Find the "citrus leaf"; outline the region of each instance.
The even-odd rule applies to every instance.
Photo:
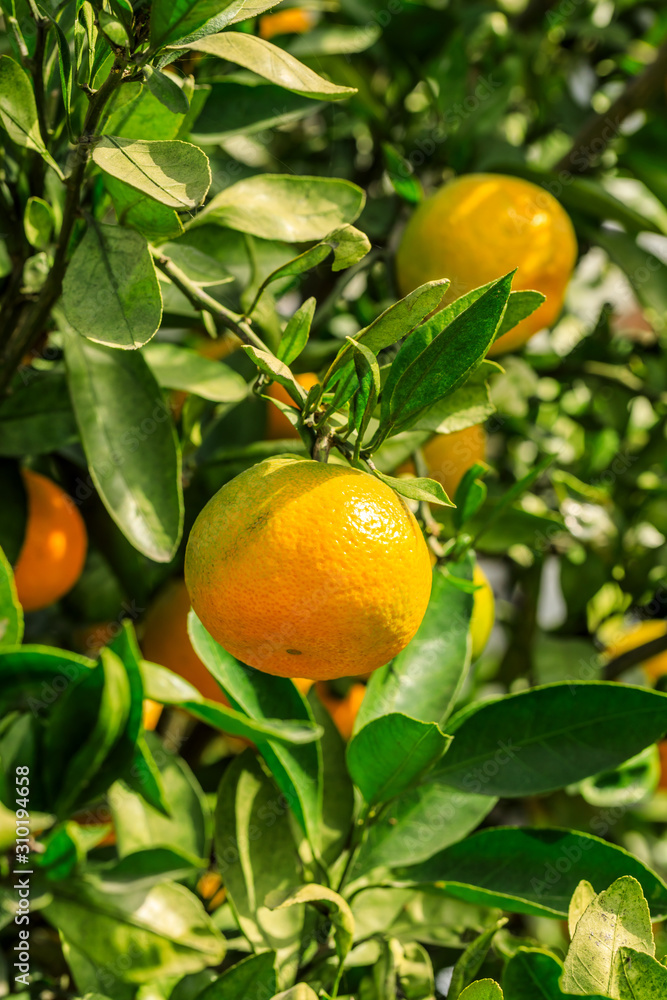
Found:
[[[265,902],[271,892],[286,891],[303,882],[303,872],[292,829],[287,802],[264,772],[254,754],[246,750],[225,771],[219,788],[215,819],[215,849],[219,871],[229,894],[240,929],[255,951],[275,951],[277,965],[285,979],[293,981],[297,971],[301,937],[304,929],[305,907],[297,906],[275,911],[268,909]]]
[[[248,386],[240,375],[224,363],[204,357],[195,351],[175,344],[150,342],[144,349],[144,357],[159,385],[169,388],[193,393],[204,399],[220,402],[240,402],[248,395]]]
[[[618,995],[628,997],[632,1000],[653,1000],[657,997],[667,995],[667,968],[653,957],[641,951],[623,945],[619,950],[620,958],[622,964],[624,984],[628,990]]]
[[[120,180],[166,206],[182,212],[192,210],[203,202],[211,182],[211,174],[208,158],[204,152],[194,145],[178,140],[133,140],[115,136],[104,135],[96,144],[92,153],[92,159],[104,172]]]
[[[20,644],[23,636],[23,612],[17,594],[11,567],[1,547],[0,550],[0,647],[6,647]]]
[[[256,36],[235,31],[213,35],[192,43],[191,48],[237,64],[290,91],[305,96],[328,100],[339,100],[357,92],[355,88],[341,87],[327,81],[282,49]]]
[[[27,200],[24,216],[24,231],[29,242],[36,248],[42,250],[47,247],[51,239],[55,221],[53,211],[48,203],[39,197],[31,197]]]
[[[375,475],[402,496],[417,501],[433,503],[444,506],[454,507],[454,503],[449,498],[440,483],[429,478],[421,477],[414,477],[398,478],[389,476],[374,469]]]
[[[36,104],[30,77],[22,67],[7,55],[1,55],[0,60],[0,121],[12,141],[21,147],[31,149],[39,153],[42,157],[58,174],[62,180],[62,173],[45,146],[39,128]]]
[[[197,996],[197,1000],[247,1000],[252,996],[262,997],[272,995],[278,986],[275,968],[276,952],[266,951],[243,959],[225,971],[201,992]]]
[[[667,886],[659,876],[628,852],[588,833],[558,828],[500,827],[479,831],[422,863],[403,869],[402,873],[416,883],[435,883],[448,894],[479,905],[497,907],[510,912],[566,918],[571,896],[582,878],[586,877],[597,890],[602,890],[618,878],[631,874],[640,882],[654,921],[663,919],[667,911]]]
[[[391,663],[373,672],[355,724],[358,728],[387,711],[401,712],[427,722],[433,721],[442,724],[450,712],[470,662],[468,631],[474,597],[452,583],[452,574],[471,582],[473,570],[472,556],[457,564],[450,564],[448,576],[440,568],[434,571],[430,600],[423,620],[414,638]]]
[[[147,64],[143,69],[144,77],[147,86],[153,95],[173,113],[186,115],[189,110],[189,102],[185,93],[171,74],[164,73]]]
[[[0,455],[17,456],[46,454],[73,442],[78,434],[64,374],[34,372],[30,381],[22,387],[18,387],[0,403]]]
[[[307,342],[316,305],[315,297],[309,297],[293,315],[288,322],[283,333],[278,347],[276,356],[286,365],[290,365],[300,354]]]
[[[467,708],[449,721],[448,728],[456,736],[450,752],[434,774],[435,779],[465,790],[510,797],[541,794],[570,784],[619,764],[662,736],[667,726],[667,695],[643,688],[615,683],[581,681],[546,685]],[[505,733],[514,734],[510,740],[503,739]]]
[[[287,175],[261,174],[235,183],[217,194],[189,224],[189,229],[204,223],[214,223],[267,239],[289,242],[304,242],[321,239],[341,225],[354,222],[365,204],[365,193],[357,186],[342,179]]]
[[[552,954],[542,949],[523,947],[519,947],[506,965],[503,976],[503,984],[506,1000],[572,1000],[572,996],[561,990],[560,981],[563,970],[562,963]],[[587,994],[590,1000],[605,1000],[598,994]]]
[[[471,983],[459,996],[461,1000],[503,1000],[503,993],[500,987],[492,979],[484,979]]]
[[[531,290],[510,291],[506,309],[495,336],[496,341],[523,320],[537,310],[547,297],[540,292]]]
[[[180,452],[170,411],[148,366],[139,352],[117,351],[85,340],[71,331],[66,332],[65,355],[71,398],[92,480],[111,517],[132,544],[152,560],[166,563],[172,558],[181,537],[183,517]]]
[[[150,23],[150,41],[152,49],[158,49],[164,46],[186,38],[204,27],[207,23],[214,22],[214,30],[218,31],[230,23],[231,19],[243,8],[243,0],[156,0],[152,5]]]
[[[301,904],[312,904],[317,909],[330,915],[333,927],[336,952],[340,962],[344,962],[353,944],[355,929],[355,921],[349,905],[343,897],[326,886],[310,883],[285,891],[278,890],[270,892],[264,903],[271,909],[278,910]]]
[[[444,734],[435,723],[422,722],[399,713],[393,712],[373,719],[357,731],[348,746],[347,755],[348,769],[353,780],[369,804],[387,801],[413,785],[424,775],[445,752],[451,739]]]
[[[181,235],[184,230],[178,215],[174,210],[144,196],[141,192],[119,180],[108,175],[105,178],[105,186],[111,197],[118,221],[121,226],[128,226],[138,231],[151,243],[157,245]]]
[[[382,147],[383,151],[386,171],[390,181],[396,193],[406,201],[412,204],[420,203],[424,195],[421,183],[414,174],[414,170],[406,159],[402,157],[395,148],[388,143],[384,143]]]
[[[486,957],[497,931],[507,923],[507,918],[503,918],[494,925],[484,931],[467,946],[454,967],[448,994],[449,1000],[456,1000],[468,984],[474,979]]]
[[[114,347],[133,350],[150,340],[160,325],[162,313],[162,301],[154,264],[145,238],[135,231],[92,221],[73,255],[64,279],[62,304],[67,320],[78,333],[92,341]]]

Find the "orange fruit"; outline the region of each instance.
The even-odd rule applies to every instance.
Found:
[[[283,413],[275,406],[269,403],[267,411],[267,419],[266,438],[270,440],[299,437],[298,432]],[[272,398],[296,408],[296,405],[281,384],[273,382],[266,393]],[[307,372],[295,376],[296,381],[308,392],[319,380],[313,372]]]
[[[350,740],[354,728],[354,724],[367,687],[361,683],[354,683],[343,698],[337,698],[330,695],[324,683],[318,685],[318,694],[322,703],[329,713],[341,736],[346,742]]]
[[[428,476],[440,483],[450,499],[454,498],[457,489],[466,471],[478,462],[484,462],[486,454],[486,434],[482,425],[476,425],[448,434],[437,434],[422,447],[423,456],[428,468]],[[398,474],[405,473],[416,474],[414,464],[410,461],[401,465],[397,470]]]
[[[82,517],[73,501],[55,482],[27,468],[21,472],[27,493],[28,514],[25,538],[14,571],[18,598],[26,612],[46,607],[66,594],[76,583],[83,569],[87,547],[87,534]]]
[[[477,659],[485,649],[492,630],[495,618],[495,603],[493,591],[483,570],[476,563],[473,574],[473,583],[480,588],[473,593],[473,608],[470,623],[470,630],[472,642],[472,660]]]
[[[218,702],[228,703],[222,690],[206,667],[194,651],[187,632],[187,618],[190,608],[190,599],[184,581],[180,579],[171,579],[160,591],[146,613],[141,647],[145,659],[163,666],[178,674],[194,686],[207,699]]]
[[[325,679],[368,672],[388,662],[412,639],[424,615],[431,590],[431,567],[428,549],[417,522],[401,498],[384,483],[356,469],[280,455],[257,464],[226,484],[201,511],[190,534],[185,557],[185,578],[194,609],[209,632],[227,650],[243,662],[270,674]]]
[[[313,12],[295,7],[262,16],[259,22],[259,33],[261,38],[268,40],[277,35],[292,33],[304,33],[310,30],[315,23],[316,19]]]
[[[662,619],[652,619],[620,627],[604,651],[605,658],[610,660],[653,640],[665,635],[667,631],[667,621]],[[643,661],[641,665],[647,677],[651,680],[655,680],[667,672],[667,650]]]
[[[445,304],[517,267],[513,290],[535,289],[547,296],[544,303],[492,346],[487,354],[496,355],[518,348],[542,328],[551,326],[560,315],[566,289],[576,261],[577,243],[572,223],[559,202],[546,190],[523,179],[502,175],[481,173],[462,176],[445,185],[417,208],[406,228],[396,258],[397,279],[402,296],[431,279],[450,278],[451,284],[444,299]]]
[[[223,886],[221,876],[217,872],[207,871],[200,878],[197,884],[197,891],[204,902],[208,911],[211,912],[218,908],[226,900],[226,888]]]

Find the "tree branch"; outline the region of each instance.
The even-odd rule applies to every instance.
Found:
[[[587,121],[574,139],[570,150],[555,167],[555,171],[568,171],[572,173],[586,173],[613,139],[618,136],[623,122],[631,113],[646,106],[654,96],[663,88],[667,70],[667,40],[659,49],[655,60],[639,75],[630,79],[624,90],[612,104],[606,113],[596,115]]]
[[[221,326],[235,333],[243,343],[257,348],[266,352],[271,353],[265,343],[254,332],[248,323],[244,322],[230,310],[204,291],[194,282],[167,256],[161,252],[159,248],[149,248],[157,266],[175,285],[198,311],[205,311],[211,313]]]

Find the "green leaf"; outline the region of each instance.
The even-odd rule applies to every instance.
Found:
[[[18,599],[11,567],[1,547],[0,550],[0,647],[7,647],[20,644],[23,636],[23,611]]]
[[[275,84],[300,95],[327,100],[339,100],[357,92],[355,88],[337,86],[323,78],[282,49],[256,36],[235,31],[209,36],[191,44],[190,48],[207,53],[242,66]]]
[[[47,163],[62,177],[60,169],[47,150],[39,129],[36,103],[30,78],[23,68],[7,55],[1,55],[0,60],[0,121],[12,141],[18,145],[38,152]]]
[[[390,804],[373,823],[361,848],[354,870],[354,876],[367,873],[376,867],[399,867],[425,860],[471,833],[493,808],[497,800],[486,796],[463,793],[427,780],[424,784],[404,792]]]
[[[188,348],[165,342],[159,343],[153,342],[145,346],[143,355],[160,386],[194,393],[202,398],[214,401],[234,403],[239,402],[248,395],[248,386],[242,377],[235,371],[223,363],[209,359]]]
[[[109,176],[105,176],[105,186],[111,197],[119,224],[135,229],[151,243],[158,245],[182,234],[184,230],[178,215],[174,210],[146,197],[140,192],[119,180]]]
[[[565,1000],[569,995],[562,991],[559,984],[563,969],[562,963],[552,954],[544,950],[536,948],[519,947],[506,965],[503,976],[503,988],[506,1000]],[[591,1000],[604,1000],[597,993]]]
[[[100,29],[113,45],[123,48],[128,48],[130,40],[124,24],[116,15],[102,9],[98,11],[98,21]]]
[[[268,375],[272,380],[277,382],[284,387],[297,405],[301,407],[306,399],[306,392],[296,381],[287,365],[269,353],[258,349],[250,345],[243,345],[243,349],[254,362],[263,374]]]
[[[143,797],[143,793],[137,794],[121,781],[114,783],[108,794],[117,840],[118,853],[121,858],[147,848],[162,847],[177,850],[182,854],[194,859],[205,859],[209,856],[211,836],[211,817],[204,793],[185,761],[161,742],[155,734],[147,733],[144,738],[148,752],[158,770],[160,791],[163,797],[166,812],[151,805]],[[143,777],[141,773],[134,776],[139,779]]]
[[[130,767],[124,776],[123,776],[129,788],[143,798],[145,802],[164,816],[169,817],[169,810],[159,768],[148,745],[144,734],[140,734],[136,742],[134,756]]]
[[[428,408],[412,425],[413,430],[427,430],[433,433],[451,433],[484,423],[488,417],[494,413],[496,408],[490,399],[487,379],[490,373],[486,367],[495,367],[492,362],[485,361],[462,386]]]
[[[37,249],[44,250],[50,244],[55,221],[53,211],[48,203],[39,197],[32,196],[27,200],[24,216],[24,230],[29,243]]]
[[[30,381],[14,390],[0,402],[0,455],[17,456],[46,454],[72,443],[78,434],[65,377],[57,373],[43,373],[33,372]]]
[[[58,66],[68,131],[73,140],[71,122],[72,89],[73,87],[74,75],[68,38],[58,22],[47,10],[46,14],[55,30],[58,49]]]
[[[583,780],[579,786],[580,795],[592,805],[601,808],[628,807],[649,798],[656,790],[659,784],[661,773],[660,757],[657,745],[651,745],[635,756],[625,761],[615,769],[603,772]]]
[[[273,84],[264,83],[259,77],[241,80],[225,79],[212,81],[210,98],[190,130],[191,139],[201,145],[208,145],[238,134],[248,135],[294,121],[310,115],[319,107],[312,99],[288,92]]]
[[[137,349],[153,337],[161,322],[162,302],[154,264],[144,237],[138,233],[121,227],[91,222],[71,259],[63,284],[63,308],[68,322],[83,336],[98,343],[125,349]]]
[[[116,892],[123,889],[130,891],[144,890],[160,882],[170,879],[176,880],[193,874],[193,869],[200,867],[201,860],[185,852],[165,847],[146,847],[131,853],[103,868],[98,874],[106,892]]]
[[[467,946],[455,965],[450,983],[448,994],[449,1000],[457,1000],[461,993],[477,974],[485,959],[498,930],[507,923],[507,919],[503,918],[494,925],[481,933]]]
[[[379,24],[370,21],[363,25],[350,25],[328,24],[322,28],[316,27],[290,40],[288,48],[291,54],[299,58],[309,58],[326,55],[349,55],[367,50],[381,37],[382,30]]]
[[[243,959],[224,972],[197,996],[197,1000],[246,1000],[254,996],[260,997],[272,995],[278,987],[275,969],[276,952],[266,951]]]
[[[65,354],[71,398],[92,480],[109,514],[129,540],[138,550],[157,562],[168,562],[176,551],[182,532],[183,507],[179,448],[169,409],[143,357],[137,352],[118,351],[91,343],[68,331],[65,340]]]
[[[27,521],[27,496],[18,461],[0,457],[0,495],[2,495],[2,516],[0,520],[0,545],[10,563],[15,564],[19,556],[24,539]]]
[[[460,1000],[503,1000],[503,993],[500,987],[492,979],[479,980],[469,985],[460,995]]]
[[[317,1000],[317,995],[310,986],[304,983],[299,983],[286,990],[275,995],[271,1000]]]
[[[147,983],[159,977],[181,976],[221,962],[225,954],[224,940],[198,899],[184,886],[168,882],[154,886],[147,892],[108,894],[81,880],[68,879],[52,887],[53,900],[42,912],[67,943],[73,946],[95,965],[104,969],[115,968],[114,979],[136,984]]]
[[[417,501],[433,503],[444,506],[454,507],[454,503],[448,497],[440,483],[429,478],[420,477],[400,478],[388,476],[374,469],[374,475],[402,496]]]
[[[132,140],[116,136],[104,135],[93,148],[92,159],[104,172],[120,180],[167,207],[183,212],[192,210],[202,203],[210,186],[211,174],[208,158],[204,152],[197,147],[181,140]]]
[[[394,387],[388,380],[383,397],[383,414],[382,419],[396,426],[408,426],[420,412],[460,386],[483,360],[503,316],[509,295],[514,271],[491,284],[478,298],[441,330],[407,366],[402,368],[401,353],[412,349],[408,340],[394,362],[401,372]]]
[[[618,996],[628,997],[632,1000],[654,1000],[658,997],[667,995],[667,968],[653,957],[641,951],[625,946],[619,949],[623,971],[624,989]]]
[[[287,323],[277,350],[276,355],[286,365],[290,365],[300,354],[307,342],[316,305],[315,297],[310,297],[300,306]]]
[[[326,886],[310,883],[285,891],[277,890],[269,893],[265,901],[269,909],[280,910],[290,907],[305,904],[312,904],[318,911],[327,913],[330,917],[334,935],[336,952],[341,968],[353,944],[355,931],[355,921],[349,905],[344,898]]]
[[[219,285],[234,281],[234,276],[214,256],[182,241],[168,242],[160,248],[160,253],[165,255],[189,278],[200,286]]]
[[[322,775],[323,793],[320,848],[323,860],[331,865],[339,858],[344,846],[348,843],[352,827],[354,806],[354,789],[348,775],[345,756],[346,746],[328,711],[324,708],[313,687],[307,699],[315,720],[324,730],[320,743],[322,758]]]
[[[369,804],[387,801],[417,783],[444,753],[451,741],[435,723],[423,722],[393,711],[373,719],[356,732],[348,746],[347,753],[348,769],[353,780]]]
[[[126,83],[110,102],[108,117],[101,131],[105,134],[120,136],[127,140],[144,140],[147,135],[153,140],[174,140],[186,121],[186,116],[173,113],[154,96],[146,86],[139,83]]]
[[[188,619],[188,631],[195,651],[225,691],[233,707],[254,719],[287,718],[312,722],[312,715],[308,706],[289,679],[268,675],[239,663],[210,636],[192,610]],[[322,811],[321,754],[317,742],[294,747],[269,741],[260,745],[259,749],[301,826],[314,847],[318,844]]]
[[[186,115],[189,109],[189,102],[183,90],[178,84],[173,74],[164,73],[147,64],[143,69],[144,77],[147,86],[153,95],[173,113]]]
[[[292,832],[287,803],[263,771],[254,755],[246,750],[225,770],[219,790],[216,810],[215,843],[218,866],[231,900],[239,927],[256,952],[275,951],[281,978],[291,982],[297,971],[301,937],[305,918],[304,907],[297,906],[275,911],[268,909],[265,901],[270,892],[287,891],[304,881],[301,864]]]
[[[584,879],[577,886],[572,896],[568,910],[568,929],[570,940],[574,935],[576,925],[590,903],[594,899],[596,895],[595,891],[589,882]]]
[[[267,239],[289,242],[304,242],[321,239],[337,227],[354,222],[364,206],[365,194],[359,187],[343,179],[301,176],[289,174],[260,174],[240,181],[226,188],[214,197],[189,225],[189,229],[204,223],[214,223]]]
[[[406,159],[400,155],[396,149],[388,143],[383,143],[382,147],[387,174],[394,189],[399,196],[409,203],[416,204],[420,202],[424,195],[421,183],[414,173],[414,169]]]
[[[487,471],[486,466],[476,462],[471,468],[466,471],[457,488],[455,498],[457,508],[454,514],[454,523],[456,528],[459,532],[465,523],[475,516],[485,502],[487,495],[487,487],[480,477]]]
[[[414,882],[435,884],[450,895],[479,905],[497,907],[511,912],[566,918],[570,899],[581,879],[585,877],[598,889],[603,889],[620,876],[633,875],[641,884],[654,920],[664,919],[667,909],[667,886],[659,876],[628,852],[591,834],[558,828],[502,827],[479,831],[422,863],[402,870]],[[606,824],[594,820],[595,828],[600,830]]]
[[[495,340],[497,340],[527,317],[537,310],[547,297],[540,292],[531,290],[510,291],[506,309],[495,336]]]
[[[388,711],[401,712],[424,721],[442,724],[451,711],[470,662],[468,629],[473,603],[473,595],[457,587],[449,575],[438,569],[434,571],[431,595],[426,613],[414,638],[392,663],[373,672],[357,718],[357,728]],[[449,565],[450,573],[467,581],[472,581],[473,561],[470,556],[460,563]]]
[[[634,1000],[635,993],[625,987],[624,964],[618,949],[624,946],[654,957],[655,951],[649,909],[640,884],[634,877],[621,877],[592,900],[579,920],[566,957],[561,983],[564,991],[577,994],[586,993],[597,993],[630,1000]]]
[[[667,726],[667,696],[647,689],[614,683],[583,681],[546,685],[467,708],[449,721],[448,728],[455,738],[449,753],[433,775],[437,780],[468,791],[508,797],[540,794],[557,789],[616,766],[662,736]]]
[[[43,688],[46,684],[46,694],[53,693],[53,682],[55,678],[64,678],[71,683],[81,677],[95,666],[94,661],[79,655],[51,647],[35,645],[25,645],[20,648],[0,649],[0,703],[3,713],[10,708],[28,709],[34,713],[46,707],[48,702],[38,700],[45,694]],[[31,698],[40,703],[31,705]]]
[[[150,46],[155,50],[189,36],[214,19],[216,24],[215,30],[219,30],[230,22],[233,16],[243,8],[242,0],[155,0],[151,10],[150,29]]]

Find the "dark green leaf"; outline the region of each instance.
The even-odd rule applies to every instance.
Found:
[[[63,285],[63,308],[68,321],[82,336],[99,343],[121,348],[136,349],[152,338],[161,323],[162,302],[154,264],[144,237],[130,229],[91,222],[68,267]]]
[[[178,84],[172,74],[166,74],[148,65],[143,69],[146,84],[153,95],[173,113],[186,115],[189,109],[189,102],[183,90]]]
[[[620,684],[591,681],[560,683],[535,688],[468,708],[449,721],[448,727],[455,737],[450,752],[433,774],[436,779],[468,791],[503,796],[521,796],[539,794],[566,786],[588,776],[616,766],[659,738],[667,728],[667,696],[647,689]]]
[[[544,950],[536,948],[519,947],[506,965],[502,979],[505,1000],[565,1000],[569,995],[562,991],[559,984],[563,969],[562,963],[552,954]],[[587,994],[591,1000],[604,1000],[600,995]]]
[[[347,771],[345,756],[345,744],[329,713],[324,707],[312,687],[308,697],[308,701],[315,720],[323,729],[323,734],[320,742],[323,765],[322,777],[323,781],[323,796],[321,830],[321,854],[324,861],[331,864],[338,859],[343,848],[348,841],[352,825],[354,805],[354,790]]]
[[[653,1000],[660,996],[666,995],[667,987],[667,968],[652,956],[628,947],[620,947],[620,957],[623,964],[623,975],[628,991],[626,995],[634,1000]]]
[[[276,353],[278,358],[287,365],[291,364],[299,355],[307,343],[311,325],[316,305],[315,297],[309,297],[290,318],[286,326]]]
[[[372,674],[357,719],[357,728],[388,711],[402,712],[424,721],[432,721],[442,724],[451,711],[470,661],[468,632],[473,603],[472,594],[460,589],[441,569],[433,572],[432,592],[426,614],[414,638],[392,663],[377,670]],[[467,581],[472,581],[473,565],[472,557],[467,557],[462,563],[449,565],[450,573]]]
[[[27,495],[18,463],[12,459],[0,458],[0,494],[2,498],[2,516],[0,520],[0,546],[11,564],[15,564],[19,556],[25,534],[27,519]]]
[[[21,457],[26,454],[36,455],[45,454],[71,444],[77,437],[77,428],[68,392],[66,377],[60,374],[31,372],[31,379],[0,402],[0,454]]]
[[[530,290],[510,291],[506,309],[495,336],[496,341],[523,320],[537,310],[546,298],[541,292]]]
[[[196,32],[209,22],[214,19],[216,32],[226,25],[244,7],[243,0],[155,0],[151,8],[150,39],[152,48],[157,49],[185,38]]]
[[[162,563],[171,560],[180,540],[183,514],[180,457],[173,421],[155,380],[142,356],[137,352],[116,351],[87,341],[72,332],[67,332],[65,349],[70,393],[92,479],[109,513],[132,544],[151,559]]]
[[[426,861],[403,871],[408,877],[419,883],[435,883],[450,895],[479,905],[497,907],[512,912],[566,918],[570,899],[581,879],[586,877],[599,892],[620,876],[633,875],[641,884],[654,920],[663,919],[667,911],[667,885],[650,869],[626,851],[587,833],[556,828],[505,827],[481,830]],[[600,819],[595,829],[605,830],[607,825]]]
[[[456,490],[455,499],[457,509],[454,514],[454,522],[457,530],[461,530],[464,524],[478,512],[483,505],[487,495],[487,487],[479,477],[485,472],[485,466],[476,463],[466,471]]]
[[[395,148],[388,143],[383,143],[383,150],[385,167],[390,181],[398,195],[411,204],[418,204],[423,199],[423,189],[419,179],[414,175],[414,170],[407,160],[402,157]]]
[[[448,993],[449,1000],[457,1000],[463,990],[474,979],[482,965],[497,932],[507,921],[504,917],[494,925],[484,931],[468,945],[456,963],[453,972]]]
[[[251,997],[272,996],[278,988],[275,966],[276,953],[272,951],[266,951],[241,960],[224,972],[202,992],[198,995],[197,1000],[247,1000]]]
[[[291,122],[312,114],[319,107],[312,99],[288,92],[273,84],[267,84],[259,78],[240,81],[227,78],[211,83],[211,96],[190,130],[192,140],[203,145],[219,142],[227,137],[239,134],[246,135]]]
[[[111,196],[118,221],[121,226],[128,226],[139,231],[150,243],[159,244],[183,234],[183,226],[176,211],[144,196],[141,192],[110,176],[105,177],[105,186]]]
[[[347,762],[350,775],[368,803],[372,804],[387,801],[417,783],[443,754],[451,741],[435,723],[419,721],[400,713],[392,712],[373,719],[357,731],[348,746]]]

